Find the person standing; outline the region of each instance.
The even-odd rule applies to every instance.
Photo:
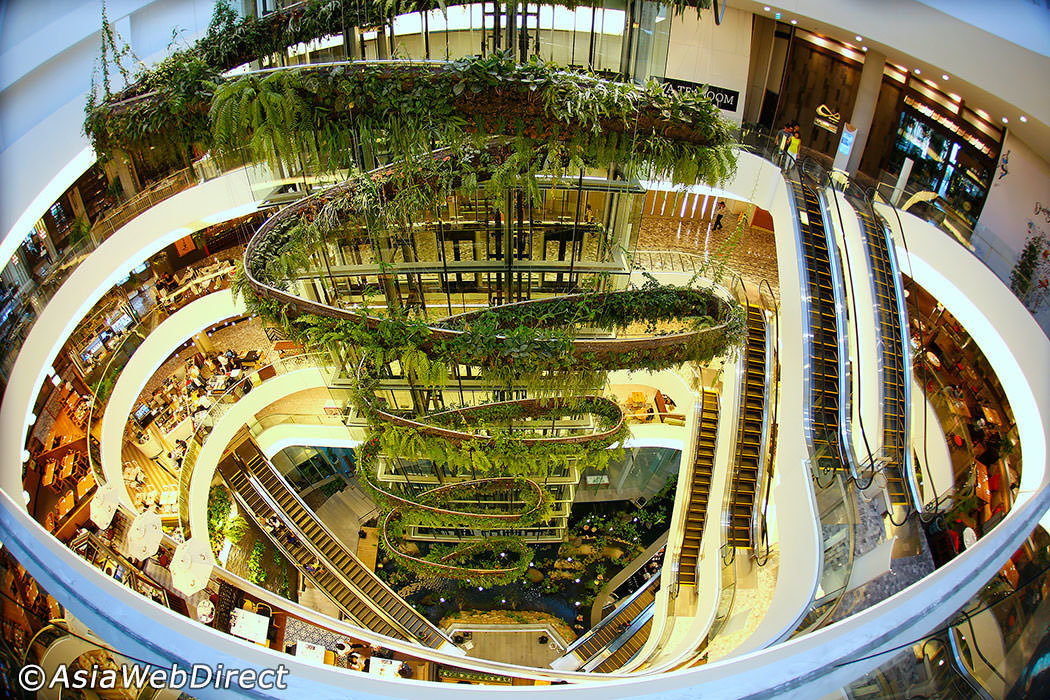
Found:
[[[799,153],[801,141],[800,136],[800,126],[796,123],[791,126],[791,135],[788,144],[788,152],[793,160],[797,160]]]
[[[720,201],[716,206],[715,210],[716,214],[714,222],[712,227],[712,231],[723,230],[723,223],[722,223],[726,207],[725,201]]]

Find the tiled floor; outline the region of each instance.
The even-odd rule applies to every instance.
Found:
[[[752,567],[749,557],[738,554],[736,587],[731,614],[720,632],[708,641],[709,660],[713,661],[729,653],[755,631],[769,609],[776,585],[777,574],[779,569],[779,549],[773,549],[766,564],[761,567]]]
[[[644,267],[675,269],[691,263],[697,267],[706,264],[715,264],[724,258],[728,274],[740,274],[746,282],[756,286],[765,279],[779,295],[775,239],[773,233],[753,227],[743,227],[738,240],[734,241],[737,225],[736,219],[727,219],[722,231],[710,231],[708,221],[684,220],[676,217],[644,216],[640,225],[638,249],[644,251],[677,251],[688,255],[656,257],[642,253],[636,261]]]
[[[553,661],[561,656],[563,651],[559,645],[550,641],[550,632],[541,628],[522,630],[504,630],[492,629],[482,630],[468,624],[462,627],[471,630],[472,648],[467,650],[467,656],[475,658],[482,658],[509,663],[545,668]],[[547,636],[547,643],[541,644],[539,640],[541,636]],[[454,633],[458,627],[454,625],[449,631]]]

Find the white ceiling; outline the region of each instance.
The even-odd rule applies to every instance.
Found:
[[[1041,157],[1050,163],[1050,58],[943,12],[916,0],[783,0],[779,3],[766,3],[749,0],[728,0],[728,5],[771,18],[780,11],[782,23],[797,20],[798,26],[847,43],[866,46],[887,56],[888,60],[911,70],[920,69],[922,77],[932,80],[943,91],[960,95],[970,107],[984,109],[997,125],[1003,126],[1002,117],[1010,120],[1005,126]],[[995,29],[1002,34],[1009,26],[1027,20],[1027,14],[1018,12],[1016,17],[1001,17]],[[1013,1],[1001,5],[1007,15]],[[1027,117],[1027,123],[1020,122],[1021,114]]]

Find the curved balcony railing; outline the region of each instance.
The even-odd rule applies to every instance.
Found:
[[[35,537],[31,530],[30,524],[26,523],[21,519],[9,517],[17,506],[6,504],[4,510],[3,518],[6,531],[12,533],[12,538],[8,541],[18,556],[23,557],[36,569],[42,572],[53,584],[57,584],[53,570],[74,570],[74,576],[65,580],[75,580],[76,567],[64,558],[61,551],[47,552],[56,556],[56,561],[50,563],[32,550],[29,544]],[[104,595],[110,596],[115,600],[119,600],[121,604],[128,604],[127,615],[129,620],[145,619],[145,612],[136,607],[131,599],[122,594],[107,590],[103,590]],[[78,610],[88,611],[92,609],[90,600],[85,597],[86,593],[82,593],[72,590],[67,594]],[[187,630],[176,623],[171,635],[176,639],[182,639]],[[163,656],[163,648],[155,645],[148,652],[152,654],[161,654],[161,658],[168,658]],[[979,558],[974,560],[980,564],[983,560]],[[51,543],[45,539],[45,544]],[[906,594],[902,599],[908,599]],[[94,585],[92,590],[99,587]]]
[[[180,466],[179,479],[179,520],[183,538],[187,540],[192,536],[190,510],[191,506],[190,493],[201,450],[212,429],[225,413],[246,393],[245,388],[249,382],[254,389],[256,379],[261,382],[299,370],[324,367],[326,356],[322,353],[288,356],[244,374],[213,401],[207,412],[192,417],[194,429]],[[205,537],[207,533],[198,533]]]
[[[253,514],[261,520],[275,514],[294,533],[300,549],[294,560],[305,570],[305,553],[319,558],[323,565],[316,569],[318,579],[330,579],[322,590],[336,600],[364,626],[388,635],[418,641],[433,648],[451,644],[451,640],[390,589],[350,551],[343,544],[313,512],[284,480],[252,441],[246,439],[236,446],[226,467],[230,482],[246,501],[251,503]],[[271,539],[278,540],[276,535],[271,534]]]

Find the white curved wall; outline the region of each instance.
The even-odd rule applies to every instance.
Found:
[[[9,493],[21,493],[21,455],[28,427],[27,419],[51,364],[79,321],[114,284],[128,275],[131,270],[168,245],[194,231],[226,219],[228,211],[242,216],[245,203],[255,203],[244,169],[238,170],[189,189],[155,206],[129,222],[101,245],[70,276],[39,315],[14,364],[0,409],[0,449],[4,455],[0,465],[0,488]]]
[[[198,333],[219,322],[245,314],[243,298],[234,301],[232,291],[225,289],[205,296],[192,302],[159,324],[136,350],[120,373],[107,403],[100,434],[102,469],[108,483],[124,484],[122,472],[122,452],[125,427],[143,388],[175,348]],[[136,511],[127,488],[117,488],[122,502],[130,511]]]
[[[776,507],[772,517],[780,549],[778,579],[769,611],[757,628],[733,653],[741,654],[767,645],[793,630],[817,590],[822,565],[823,545],[803,426],[806,398],[802,379],[806,361],[803,346],[803,329],[809,325],[803,317],[802,300],[798,294],[782,292],[780,303],[780,346],[781,384],[777,412],[779,426],[773,486]],[[779,170],[772,163],[753,155],[741,154],[738,175],[728,189],[736,198],[747,200],[770,212],[773,218],[780,290],[798,290],[802,288],[801,271],[797,262],[802,257],[794,233],[795,221],[788,188]]]
[[[890,224],[898,241],[896,248],[901,271],[914,279],[944,305],[974,339],[993,368],[1008,398],[1021,439],[1022,472],[1016,507],[1035,497],[1044,485],[1047,466],[1047,437],[1050,433],[1050,342],[1029,313],[995,275],[974,256],[925,221],[904,212],[898,213],[908,248],[900,244],[900,231],[892,209],[884,205],[876,206]],[[1043,527],[1050,525],[1050,518],[1044,518]]]
[[[59,197],[95,160],[82,129],[83,110],[100,49],[101,4],[93,0],[61,0],[51,3],[16,1],[0,4],[0,168],[0,268],[5,264],[35,223]],[[174,27],[181,28],[178,45],[185,45],[203,33],[209,23],[214,0],[117,0],[106,3],[109,21],[138,58],[150,65],[167,53]],[[114,90],[122,87],[116,69],[111,69],[115,76]],[[127,60],[128,69],[135,70],[134,61]]]
[[[189,507],[191,532],[203,537],[207,531],[207,505],[209,489],[217,466],[223,454],[237,433],[261,410],[286,396],[303,390],[327,387],[327,378],[320,368],[310,367],[275,376],[262,383],[230,408],[215,424],[201,447],[192,476],[189,493],[190,501]]]

